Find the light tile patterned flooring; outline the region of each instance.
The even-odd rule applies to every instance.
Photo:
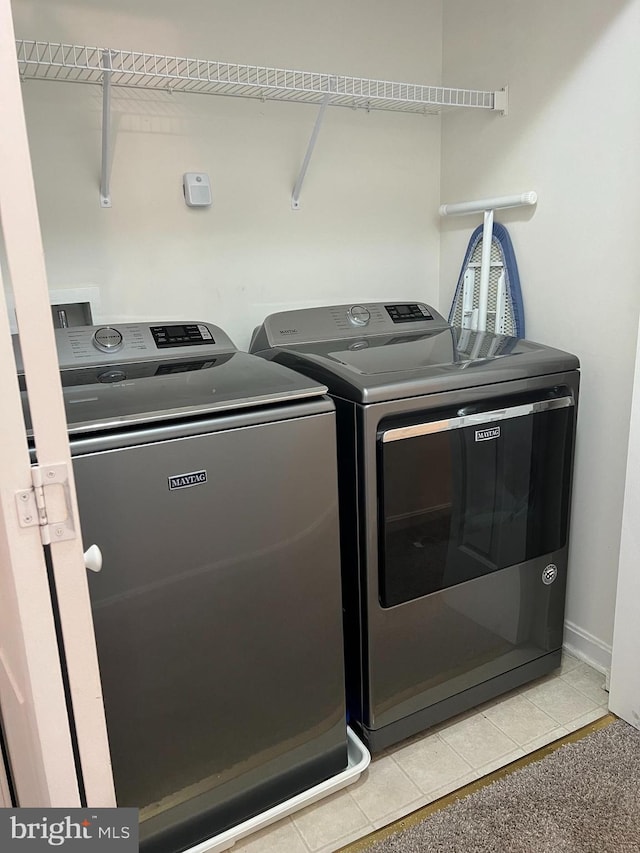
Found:
[[[605,676],[565,653],[561,668],[555,672],[393,747],[373,759],[369,769],[351,786],[237,843],[231,850],[235,853],[329,853],[529,753],[607,714],[608,695],[604,689]]]

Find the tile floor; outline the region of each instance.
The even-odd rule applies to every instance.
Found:
[[[233,853],[330,853],[428,803],[607,714],[608,695],[604,689],[604,675],[565,653],[561,668],[554,673],[446,722],[391,748],[373,759],[368,770],[351,786],[237,843],[232,849]]]

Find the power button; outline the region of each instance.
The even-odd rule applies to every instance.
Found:
[[[116,352],[122,347],[123,341],[123,336],[117,329],[110,327],[102,327],[95,331],[93,338],[93,343],[96,348],[102,352],[107,353]]]

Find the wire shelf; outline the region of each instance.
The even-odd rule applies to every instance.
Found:
[[[113,86],[256,98],[264,100],[284,100],[320,104],[329,96],[328,102],[333,106],[430,114],[453,108],[496,109],[496,93],[492,92],[404,83],[214,61],[40,41],[18,40],[16,44],[19,70],[22,79],[43,79],[70,82],[101,84],[105,70],[110,70],[110,81]]]

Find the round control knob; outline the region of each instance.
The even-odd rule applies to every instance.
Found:
[[[354,305],[347,311],[347,318],[350,323],[355,326],[367,326],[370,320],[370,313],[368,309],[361,305]]]
[[[123,346],[123,336],[117,329],[110,327],[100,327],[95,333],[93,337],[93,343],[96,348],[102,352],[109,353],[118,351]]]

